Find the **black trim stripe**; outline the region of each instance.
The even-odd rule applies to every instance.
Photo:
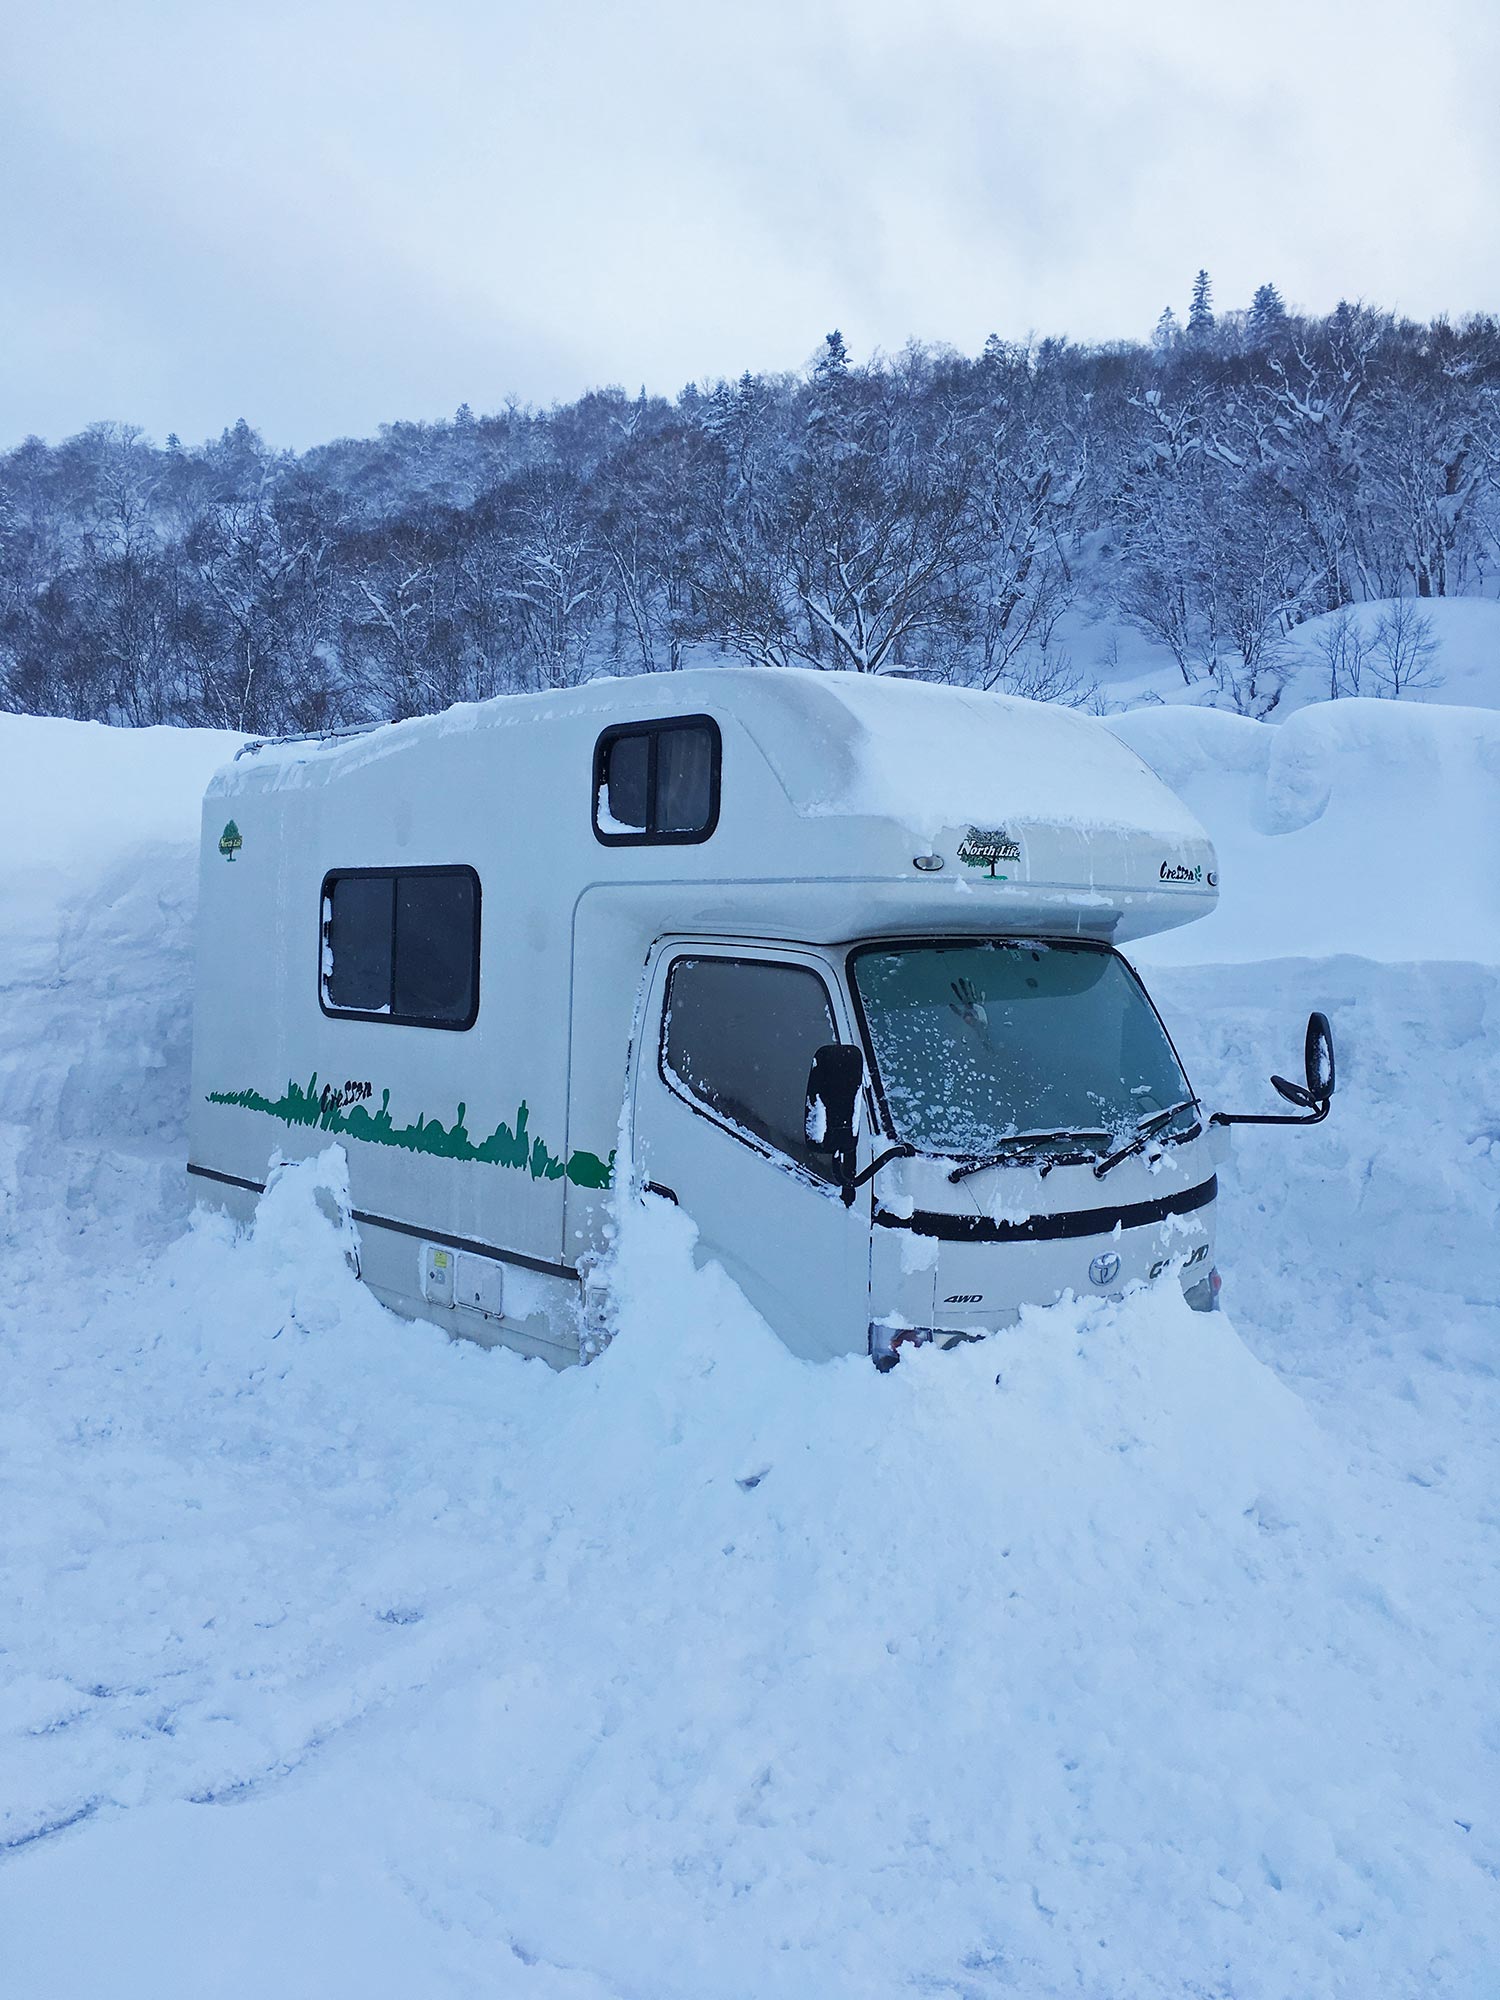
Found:
[[[189,1162],[186,1169],[189,1174],[212,1180],[227,1185],[235,1186],[258,1194],[264,1192],[264,1184],[256,1181],[209,1168]]]
[[[1135,1228],[1194,1211],[1215,1200],[1217,1192],[1216,1176],[1194,1188],[1149,1201],[1120,1206],[1032,1217],[1024,1221],[998,1221],[985,1215],[922,1211],[906,1217],[876,1206],[874,1222],[884,1227],[910,1229],[916,1234],[951,1241],[980,1242],[1036,1241],[1112,1234],[1116,1228]]]
[[[541,1274],[576,1282],[580,1275],[576,1268],[489,1245],[485,1243],[353,1209],[350,1213],[356,1222],[379,1227],[414,1238],[482,1256]]]
[[[456,1250],[468,1252],[544,1275],[577,1282],[581,1276],[576,1268],[490,1245],[479,1241],[412,1224],[360,1210],[350,1210],[354,1222],[377,1227]],[[265,1192],[263,1183],[207,1168],[190,1162],[187,1166],[187,1173],[259,1194]]]

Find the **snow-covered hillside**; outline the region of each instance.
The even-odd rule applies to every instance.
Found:
[[[1304,620],[1281,644],[1268,650],[1260,697],[1262,706],[1274,697],[1274,713],[1279,720],[1308,705],[1346,697],[1388,698],[1394,677],[1406,702],[1500,708],[1500,603],[1490,596],[1370,600]],[[1200,673],[1189,686],[1167,649],[1111,618],[1091,619],[1076,612],[1059,628],[1059,642],[1085,677],[1096,681],[1110,710],[1148,704],[1224,706],[1228,694]]]
[[[1307,1007],[1324,1006],[1339,1038],[1341,1088],[1326,1126],[1241,1133],[1221,1208],[1226,1314],[1205,1320],[1167,1291],[1043,1312],[975,1350],[915,1356],[894,1373],[794,1362],[715,1269],[695,1270],[688,1218],[639,1208],[621,1219],[618,1338],[594,1366],[562,1375],[395,1321],[351,1279],[317,1184],[340,1185],[336,1152],[278,1178],[250,1235],[187,1211],[180,1161],[196,796],[226,740],[0,718],[0,832],[14,858],[0,900],[0,1136],[10,1168],[0,1226],[0,1463],[8,1546],[0,1577],[0,1966],[25,2000],[337,2000],[518,1994],[545,2000],[723,2000],[912,1994],[1246,2000],[1415,1994],[1489,2000],[1500,1976],[1500,1768],[1490,1700],[1500,1591],[1494,1230],[1500,1211],[1500,926],[1493,883],[1497,738],[1492,716],[1344,702],[1280,726],[1160,709],[1115,725],[1190,798],[1225,860],[1221,912],[1156,952],[1150,976],[1197,1087],[1231,1108],[1269,1107],[1266,1071],[1294,1067]]]

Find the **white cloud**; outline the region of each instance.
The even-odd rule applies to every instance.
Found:
[[[646,0],[639,5],[333,4],[204,7],[94,2],[18,19],[0,85],[2,441],[119,415],[192,438],[245,414],[278,441],[301,443],[395,418],[571,395],[600,380],[672,391],[689,377],[799,365],[835,322],[860,352],[918,335],[976,348],[986,332],[1064,331],[1081,340],[1140,335],[1206,263],[1221,304],[1241,303],[1264,277],[1310,309],[1359,295],[1418,314],[1497,307],[1500,145],[1484,94],[1500,65],[1495,9],[1473,0],[1420,22],[1393,4],[1158,5],[1134,17],[1106,4],[894,4],[894,0],[777,0],[747,12]]]

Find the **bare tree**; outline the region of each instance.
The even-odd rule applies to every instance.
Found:
[[[1438,649],[1430,618],[1418,610],[1412,599],[1398,598],[1377,618],[1371,650],[1371,667],[1380,692],[1393,699],[1418,691],[1435,689],[1442,683],[1433,671],[1432,663]]]
[[[515,630],[526,683],[539,688],[571,685],[587,677],[593,664],[591,650],[596,640],[605,581],[602,553],[579,480],[557,468],[527,471],[506,490],[500,512],[506,547],[506,577],[500,592]]]
[[[1359,615],[1352,607],[1346,606],[1324,624],[1316,637],[1315,648],[1323,663],[1329,701],[1345,696],[1357,697],[1361,694],[1370,653],[1369,642],[1364,633]]]

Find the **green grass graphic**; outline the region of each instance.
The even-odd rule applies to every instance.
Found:
[[[528,1131],[528,1106],[521,1102],[513,1126],[502,1122],[485,1138],[476,1143],[465,1128],[466,1105],[460,1101],[452,1126],[419,1115],[415,1123],[396,1127],[389,1112],[390,1090],[383,1090],[379,1108],[372,1111],[363,1104],[343,1105],[336,1091],[320,1091],[315,1071],[304,1088],[289,1080],[283,1095],[274,1101],[254,1089],[208,1092],[208,1102],[259,1111],[290,1125],[298,1125],[431,1156],[527,1170],[534,1180],[565,1178],[580,1188],[604,1188],[611,1182],[614,1154],[606,1162],[588,1151],[575,1151],[564,1161]]]

